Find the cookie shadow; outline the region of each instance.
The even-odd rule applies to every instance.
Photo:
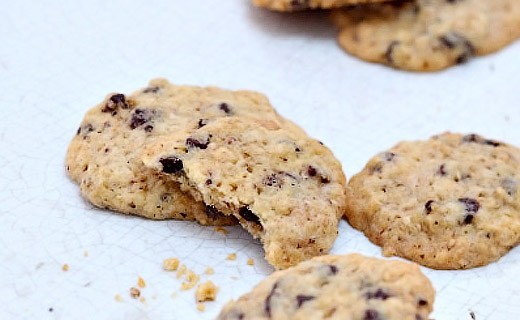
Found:
[[[333,24],[330,18],[330,11],[324,10],[313,10],[297,12],[278,12],[256,7],[249,3],[248,10],[248,15],[250,19],[258,29],[275,37],[304,37],[335,40],[338,31]]]

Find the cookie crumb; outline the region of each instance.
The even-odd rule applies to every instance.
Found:
[[[141,288],[147,287],[146,286],[146,284],[143,278],[141,277],[139,277],[137,283],[137,285]]]
[[[200,276],[194,272],[190,270],[189,269],[186,276],[186,280],[181,284],[181,289],[184,290],[188,290],[192,288],[199,282]]]
[[[141,293],[139,289],[134,287],[131,287],[130,290],[130,296],[135,299],[139,298]]]
[[[475,311],[470,310],[470,313],[469,313],[472,320],[476,320],[476,316],[474,312]]]
[[[179,259],[177,258],[168,258],[163,261],[163,269],[167,271],[175,271],[178,269],[179,265]]]
[[[69,265],[67,264],[63,264],[62,269],[65,273],[66,272],[69,270]]]
[[[218,226],[214,228],[215,231],[221,233],[225,235],[229,234],[229,231],[226,229],[222,227]]]
[[[197,287],[196,294],[196,298],[197,302],[212,301],[216,300],[217,291],[218,293],[218,287],[211,281],[209,280],[202,284],[201,284]]]
[[[181,264],[181,265],[178,270],[176,276],[177,279],[181,278],[185,273],[186,275],[187,268],[185,264]]]
[[[88,257],[89,256],[89,252],[86,250],[84,250],[83,255],[84,257]]]
[[[208,275],[213,275],[214,273],[214,269],[211,267],[207,267],[205,271],[205,274]]]
[[[227,256],[226,260],[230,260],[232,261],[236,260],[237,255],[235,254],[237,253],[231,253]]]
[[[205,310],[205,305],[202,303],[197,303],[197,310],[201,311],[199,312],[204,312]]]
[[[247,262],[247,263],[249,266],[253,266],[254,264],[254,259],[253,258],[249,258]]]
[[[48,310],[49,312],[53,312],[53,308],[51,306]]]
[[[146,304],[146,299],[144,297],[140,297],[139,301],[144,304],[145,302]]]
[[[116,294],[114,297],[114,299],[118,302],[122,302],[124,301],[121,295],[120,294]]]

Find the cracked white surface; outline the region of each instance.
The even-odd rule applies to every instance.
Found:
[[[363,62],[344,54],[335,43],[335,32],[323,13],[283,15],[253,8],[245,0],[165,1],[156,3],[137,1],[53,1],[13,1],[0,12],[0,111],[0,285],[3,289],[0,319],[212,319],[227,300],[246,292],[272,270],[264,261],[260,245],[238,227],[228,228],[228,235],[190,223],[170,221],[160,222],[119,215],[93,208],[80,197],[78,187],[66,177],[63,165],[66,148],[85,112],[111,91],[130,92],[145,85],[150,78],[163,76],[178,84],[215,85],[231,89],[253,89],[267,94],[281,113],[301,125],[312,135],[326,143],[342,162],[348,178],[358,171],[372,155],[404,139],[423,139],[440,131],[474,132],[520,146],[520,89],[520,42],[493,55],[473,60],[468,64],[433,74],[406,73]],[[437,271],[423,268],[437,290],[434,319],[470,319],[470,309],[478,319],[514,319],[520,316],[520,248],[516,248],[496,263],[482,268],[463,271]],[[216,301],[206,303],[206,312],[196,311],[193,291],[180,291],[181,281],[172,273],[162,272],[162,260],[175,256],[205,279],[210,279],[221,288]],[[332,253],[358,252],[380,257],[380,250],[343,221]],[[140,275],[148,285],[141,290],[145,303],[129,298],[129,288],[135,285]],[[237,261],[226,261],[227,253],[237,252]],[[207,266],[214,267],[215,275],[204,275]],[[255,266],[247,266],[247,258],[254,258]],[[69,264],[69,272],[62,271],[62,264]],[[115,294],[121,295],[123,302],[116,301]]]

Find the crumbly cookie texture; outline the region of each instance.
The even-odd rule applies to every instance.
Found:
[[[304,135],[286,130],[273,122],[263,122],[242,118],[220,118],[212,121],[201,127],[194,123],[191,129],[168,136],[160,137],[143,149],[144,153],[142,157],[145,166],[181,183],[182,188],[190,192],[195,199],[202,201],[216,212],[235,216],[244,228],[263,242],[267,261],[277,268],[286,268],[299,262],[328,252],[337,235],[338,220],[343,215],[345,202],[345,178],[340,164],[334,157],[331,151],[319,142]]]
[[[205,207],[200,201],[196,201],[187,193],[180,191],[179,184],[143,167],[141,161],[135,157],[141,148],[152,138],[173,133],[184,128],[190,121],[196,121],[202,125],[211,119],[221,117],[252,117],[274,122],[295,131],[302,131],[299,127],[280,117],[272,107],[266,97],[258,93],[249,91],[230,91],[212,87],[176,86],[163,79],[151,80],[149,86],[128,96],[121,94],[111,94],[101,103],[87,112],[75,136],[70,143],[66,158],[67,171],[71,178],[80,185],[81,194],[97,207],[108,208],[123,213],[132,214],[154,219],[166,219],[195,220],[202,224],[225,225],[237,223],[232,217],[223,216]]]
[[[433,306],[435,292],[429,280],[421,272],[417,265],[400,261],[370,258],[355,254],[339,256],[327,256],[317,257],[286,270],[275,272],[259,284],[250,292],[239,298],[226,304],[217,319],[222,320],[273,319],[341,319],[364,320],[386,319],[391,320],[427,320]]]
[[[495,0],[491,1],[471,0],[413,0],[355,6],[333,12],[333,19],[341,30],[337,40],[347,52],[364,60],[388,65],[395,68],[416,71],[431,71],[440,70],[456,64],[464,63],[474,56],[484,55],[497,51],[520,37],[520,0]]]
[[[424,141],[401,142],[389,150],[371,159],[363,170],[349,181],[346,217],[352,226],[362,231],[374,243],[382,247],[384,256],[396,255],[410,259],[426,266],[438,269],[463,269],[485,265],[498,259],[520,242],[520,150],[503,142],[487,139],[475,134],[466,135],[445,133]]]
[[[253,0],[254,5],[266,8],[277,11],[289,12],[294,11],[298,11],[312,9],[328,9],[341,7],[355,4],[366,3],[381,2],[386,0]]]

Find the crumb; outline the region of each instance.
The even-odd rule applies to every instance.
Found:
[[[177,272],[176,277],[177,279],[181,278],[184,274],[186,274],[187,269],[185,264],[182,264],[179,268]]]
[[[226,235],[230,232],[228,230],[222,227],[218,226],[214,228],[215,231],[221,233],[225,235]]]
[[[121,295],[120,294],[116,294],[114,298],[117,302],[123,302],[123,299]]]
[[[140,295],[140,290],[138,288],[132,287],[130,289],[130,296],[135,299],[137,299]]]
[[[476,318],[476,316],[474,312],[470,310],[470,316],[472,320],[475,320]]]
[[[181,286],[181,289],[184,290],[188,290],[192,288],[199,282],[200,276],[192,271],[190,269],[187,273],[186,277],[186,281],[183,282]]]
[[[168,258],[163,261],[163,269],[167,271],[175,271],[178,269],[179,263],[179,259],[175,258]]]
[[[214,269],[211,267],[207,267],[205,271],[205,274],[208,275],[213,275],[214,273]]]
[[[85,257],[88,257],[89,255],[89,253],[86,249],[83,253],[84,258]]]
[[[68,264],[64,264],[62,267],[62,269],[65,273],[66,272],[69,270],[69,265]]]
[[[237,255],[235,254],[237,253],[232,253],[228,254],[228,255],[226,259],[229,260],[233,261],[236,260]]]
[[[205,305],[202,303],[197,303],[197,310],[201,311],[199,312],[204,312],[205,310]]]
[[[247,262],[248,265],[253,266],[254,264],[254,259],[253,258],[249,258]]]
[[[217,291],[218,293],[218,288],[213,282],[209,280],[202,284],[201,284],[197,287],[196,294],[195,294],[197,302],[212,301],[216,300]]]
[[[53,312],[53,308],[51,306],[48,310],[49,312]]]
[[[139,301],[144,304],[145,302],[146,304],[146,299],[144,297],[140,297]]]
[[[146,284],[143,278],[141,277],[139,277],[137,283],[137,285],[141,288],[147,287],[146,286]]]

